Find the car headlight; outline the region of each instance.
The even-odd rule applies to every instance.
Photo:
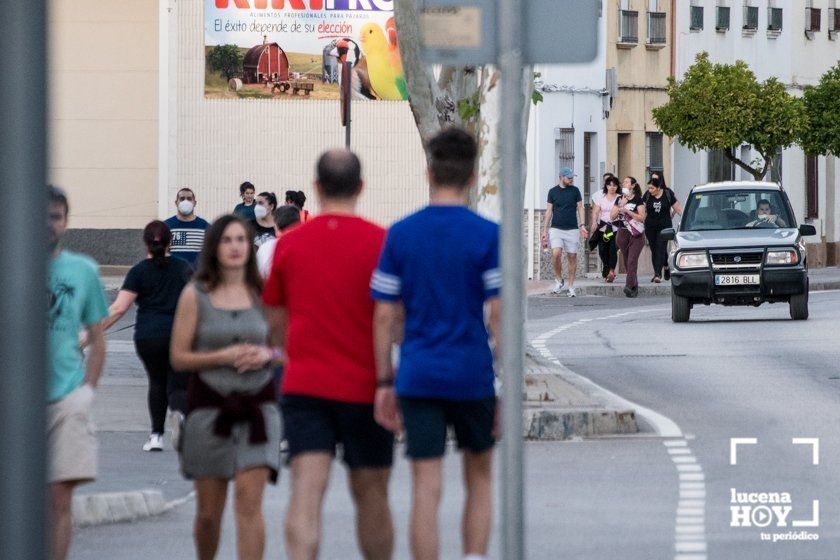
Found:
[[[765,265],[796,265],[799,261],[799,255],[797,251],[793,249],[785,249],[787,250],[768,251],[765,258]]]
[[[683,269],[708,268],[709,264],[708,257],[706,252],[684,252],[678,254],[676,264],[678,268]]]

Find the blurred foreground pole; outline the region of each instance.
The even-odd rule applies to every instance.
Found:
[[[525,311],[524,254],[524,190],[522,169],[523,125],[523,18],[522,0],[498,0],[497,34],[499,67],[501,72],[499,135],[501,147],[500,173],[502,214],[501,241],[501,260],[503,277],[501,330],[502,334],[503,410],[502,507],[502,551],[500,557],[506,560],[524,560],[524,491],[522,398],[524,358],[524,315]]]
[[[0,73],[5,85],[0,91],[0,326],[0,487],[0,560],[43,560],[46,556],[45,422],[46,252],[46,113],[47,91],[50,79],[46,57],[46,0],[0,0],[5,23],[0,38]]]

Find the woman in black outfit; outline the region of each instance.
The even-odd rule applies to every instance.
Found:
[[[170,364],[169,352],[171,333],[175,310],[182,290],[189,280],[193,270],[185,260],[170,258],[168,250],[172,239],[171,231],[164,222],[155,220],[147,225],[143,233],[143,239],[148,251],[147,258],[137,264],[129,271],[115,301],[109,308],[109,315],[102,325],[104,331],[121,319],[135,302],[138,306],[134,334],[135,347],[149,377],[148,404],[151,421],[151,433],[149,439],[143,447],[143,451],[162,451],[164,427],[167,407],[182,415],[186,412],[186,394],[187,374],[174,372]],[[175,419],[173,439],[177,437],[180,419]]]
[[[648,189],[643,198],[646,206],[645,232],[651,251],[651,256],[654,276],[652,282],[661,283],[663,268],[667,266],[667,241],[663,239],[661,234],[663,230],[672,227],[672,216],[676,213],[681,213],[681,208],[673,192],[665,186],[661,178],[653,175],[648,183]]]

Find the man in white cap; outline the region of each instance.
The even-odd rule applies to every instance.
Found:
[[[573,184],[574,172],[569,167],[562,167],[559,172],[560,182],[549,191],[547,199],[547,210],[545,215],[542,239],[544,248],[550,243],[552,251],[552,263],[555,276],[555,285],[552,293],[560,293],[565,286],[562,276],[562,268],[561,253],[565,250],[568,261],[568,297],[576,297],[574,285],[577,263],[577,253],[580,239],[586,237],[587,232],[585,226],[583,205],[580,190]]]

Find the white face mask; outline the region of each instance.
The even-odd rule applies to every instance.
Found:
[[[254,211],[255,216],[257,219],[261,219],[265,218],[268,214],[268,211],[266,207],[259,204],[255,206]]]
[[[194,209],[194,203],[188,200],[182,200],[178,205],[178,209],[179,213],[186,216],[191,215]]]
[[[628,188],[622,188],[622,194],[626,196],[628,196],[631,194],[631,190]]]

